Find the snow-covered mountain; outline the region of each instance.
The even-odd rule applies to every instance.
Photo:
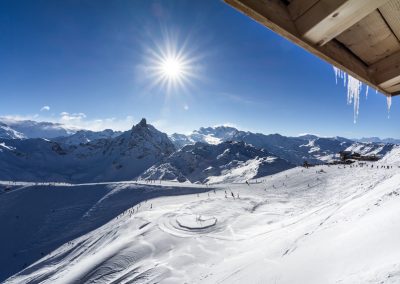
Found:
[[[13,129],[7,125],[1,122],[0,123],[0,138],[7,139],[21,139],[25,138],[25,135]]]
[[[175,133],[169,136],[170,139],[177,149],[179,149],[185,146],[186,145],[194,144],[195,142],[192,140],[186,135],[182,134]]]
[[[338,152],[344,150],[352,144],[352,141],[341,137],[329,138],[323,138],[313,135],[306,135],[298,137],[289,137],[278,134],[271,134],[267,135],[259,133],[254,133],[246,131],[240,131],[231,127],[209,127],[198,130],[187,136],[182,134],[174,134],[171,138],[178,148],[182,146],[199,142],[203,142],[211,144],[217,144],[226,141],[241,141],[259,148],[264,149],[274,155],[284,159],[295,165],[300,165],[306,160],[312,163],[319,163],[332,160]]]
[[[107,139],[114,138],[122,134],[122,132],[120,131],[114,131],[110,129],[105,129],[107,130],[100,131],[80,130],[78,131],[74,134],[68,136],[64,136],[58,137],[51,139],[53,141],[68,145],[72,145],[85,144],[95,140],[102,139]]]
[[[140,178],[147,180],[176,180],[181,182],[185,181],[205,183],[238,182],[243,182],[250,179],[273,174],[293,167],[293,165],[282,159],[272,155],[264,150],[256,148],[243,142],[223,142],[216,145],[199,142],[192,145],[187,145],[177,151],[161,162],[148,169]]]
[[[389,165],[394,166],[400,168],[400,145],[395,145],[391,150],[387,152],[380,162],[381,163],[384,165]]]
[[[180,148],[186,145],[193,144],[197,142],[201,142],[211,144],[218,144],[226,141],[230,141],[240,132],[236,128],[225,126],[218,126],[214,127],[202,127],[198,130],[193,131],[191,134],[187,135],[175,133],[170,136],[170,138],[177,147]]]
[[[400,144],[400,139],[388,138],[384,138],[382,139],[378,137],[363,137],[365,138],[357,139],[353,139],[354,141],[370,143],[383,143],[396,144]]]
[[[173,142],[178,148],[198,142],[203,142],[211,144],[217,144],[226,141],[241,141],[259,148],[264,149],[271,154],[286,160],[291,163],[296,165],[300,165],[305,161],[312,163],[323,163],[338,159],[338,152],[346,150],[352,150],[357,151],[362,149],[361,154],[377,154],[382,156],[393,147],[393,143],[373,143],[355,142],[349,139],[341,137],[321,137],[310,134],[303,135],[296,137],[290,137],[277,134],[268,134],[256,133],[245,131],[241,131],[231,127],[210,127],[206,128],[201,128],[189,135],[178,134],[174,134],[170,137]],[[375,150],[367,151],[370,148]]]
[[[68,136],[74,134],[78,129],[69,128],[62,124],[57,123],[45,122],[40,122],[29,120],[18,120],[2,117],[0,117],[0,133],[0,138],[12,138],[10,139],[19,138],[17,139],[26,138],[53,138],[63,136]],[[13,136],[7,137],[1,133],[2,132],[1,128],[6,127],[17,135]]]
[[[223,126],[202,128],[188,135],[174,134],[169,137],[157,130],[143,120],[129,131],[122,133],[110,130],[106,130],[98,132],[83,130],[72,133],[57,124],[26,121],[19,122],[12,125],[25,132],[19,132],[4,123],[0,125],[0,179],[7,180],[34,181],[58,181],[81,182],[109,181],[133,179],[142,174],[142,178],[151,179],[187,180],[193,182],[209,182],[242,181],[256,176],[269,174],[284,170],[293,165],[300,165],[305,161],[316,164],[328,162],[338,158],[338,152],[345,150],[358,152],[362,154],[383,156],[393,148],[395,144],[357,142],[341,137],[326,138],[313,135],[305,135],[297,137],[289,137],[276,134],[265,134],[240,131],[232,127]],[[67,135],[48,139],[27,137],[43,134],[48,137],[60,132]],[[229,151],[225,159],[219,159],[225,150]],[[180,150],[169,157],[176,149]],[[280,164],[284,160],[288,165]],[[196,172],[190,172],[194,167]]]
[[[39,181],[54,181],[85,182],[119,180],[127,180],[135,178],[150,167],[175,151],[175,147],[165,134],[160,132],[150,125],[143,119],[139,124],[117,137],[109,139],[99,139],[85,144],[73,145],[67,145],[45,139],[5,140],[0,140],[0,180]]]
[[[345,149],[345,151],[351,151],[359,153],[363,155],[375,155],[379,157],[383,157],[384,156],[393,149],[397,147],[397,145],[388,143],[384,143],[380,142],[379,143],[367,142],[355,142]]]

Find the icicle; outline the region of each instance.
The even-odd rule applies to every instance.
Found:
[[[387,95],[387,100],[388,116],[388,120],[390,117],[390,112],[392,101],[392,97],[391,95]]]
[[[338,67],[333,66],[334,73],[335,75],[335,81],[337,86],[338,76],[340,76],[339,73],[340,69],[336,68]]]
[[[366,91],[365,96],[366,94],[366,99],[368,99],[368,95],[369,87],[367,84],[366,89]]]
[[[361,91],[362,83],[357,79],[348,74],[347,75],[347,103],[349,104],[353,103],[354,109],[354,123],[356,123],[359,111],[359,96]]]

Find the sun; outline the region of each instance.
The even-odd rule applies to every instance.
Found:
[[[155,40],[153,39],[145,43],[145,52],[144,56],[143,73],[147,78],[149,83],[147,87],[150,89],[156,88],[168,97],[188,93],[190,88],[194,87],[201,77],[200,72],[203,59],[203,55],[196,49],[190,48],[190,37],[181,40],[167,33],[160,39]]]
[[[170,79],[177,79],[182,76],[184,75],[184,68],[185,70],[183,63],[179,59],[170,57],[172,58],[167,58],[162,61],[161,64],[160,68],[164,76]]]

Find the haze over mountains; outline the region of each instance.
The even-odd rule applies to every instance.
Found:
[[[337,159],[339,151],[352,150],[366,155],[373,154],[383,157],[395,147],[395,139],[378,140],[374,137],[372,142],[356,141],[340,137],[329,138],[312,135],[304,135],[297,137],[289,137],[278,134],[266,134],[248,132],[225,126],[211,127],[203,127],[187,135],[175,133],[169,136],[161,132],[142,119],[137,125],[133,126],[131,130],[123,132],[115,131],[108,129],[100,132],[64,128],[63,125],[45,122],[3,120],[0,124],[0,180],[71,182],[92,182],[143,179],[156,179],[185,181],[205,183],[232,182],[241,182],[256,177],[268,175],[300,165],[305,161],[315,164],[330,162]]]

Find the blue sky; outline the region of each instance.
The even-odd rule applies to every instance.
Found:
[[[188,132],[199,127],[229,124],[244,130],[291,135],[303,133],[315,133],[320,135],[353,137],[374,136],[399,138],[400,98],[393,98],[389,120],[385,97],[370,89],[368,99],[362,94],[358,122],[353,124],[353,107],[346,104],[346,90],[340,82],[337,86],[331,66],[272,32],[218,0],[188,1],[95,0],[44,1],[5,0],[0,2],[0,116],[55,121],[96,130],[106,128],[127,129],[143,117],[165,132]],[[176,84],[171,88],[159,83],[151,70],[158,63],[154,55],[165,52],[171,46],[187,60],[190,73],[183,86]]]

